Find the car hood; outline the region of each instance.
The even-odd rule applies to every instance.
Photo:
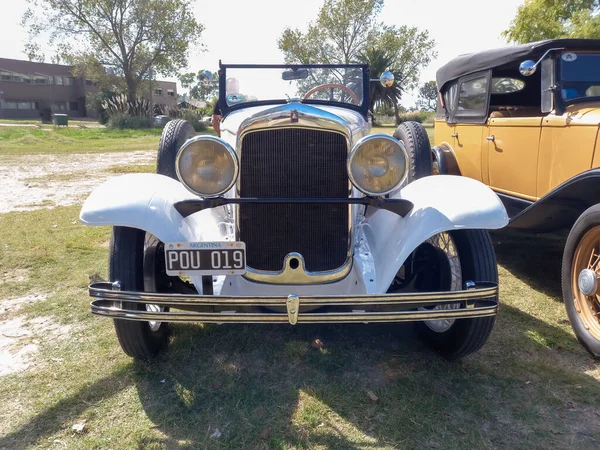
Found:
[[[249,128],[265,128],[298,124],[299,126],[317,124],[322,128],[329,128],[344,132],[353,143],[368,133],[370,129],[370,125],[360,113],[346,108],[323,105],[310,105],[297,102],[292,102],[282,105],[264,105],[245,108],[230,113],[223,121],[221,125],[222,138],[234,146],[239,135]]]

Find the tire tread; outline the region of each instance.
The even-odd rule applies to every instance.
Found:
[[[111,281],[119,281],[123,290],[143,291],[143,252],[145,232],[137,229],[124,227],[113,227],[110,244],[109,263],[109,275]],[[147,360],[158,352],[166,343],[166,323],[155,337],[146,322],[140,322],[118,319],[114,319],[114,325],[118,340],[124,352],[131,357],[142,360]],[[139,304],[123,302],[124,307],[135,309]],[[132,266],[140,269],[132,271]]]
[[[157,173],[177,179],[175,162],[177,154],[180,148],[186,140],[195,135],[195,131],[192,125],[187,121],[180,119],[175,119],[168,122],[164,127],[159,144],[157,159]]]
[[[393,135],[394,138],[404,143],[409,159],[409,166],[408,181],[409,183],[425,176],[432,175],[433,170],[429,138],[425,129],[420,123],[412,121],[408,121],[400,124],[395,131]]]

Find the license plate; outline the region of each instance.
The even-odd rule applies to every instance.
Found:
[[[173,276],[186,275],[190,276],[199,275],[238,275],[246,273],[246,266],[245,243],[241,242],[171,242],[165,244],[166,274]]]

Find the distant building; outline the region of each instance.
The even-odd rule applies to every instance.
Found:
[[[98,91],[94,81],[80,77],[74,77],[72,71],[74,67],[65,65],[41,63],[19,60],[0,58],[0,118],[39,118],[43,116],[49,117],[51,113],[62,113],[67,114],[71,117],[94,117],[94,111],[87,110],[86,97]],[[177,103],[176,82],[153,81],[153,103],[164,111],[165,107],[175,107]]]
[[[160,108],[162,114],[168,113],[167,108],[177,108],[177,86],[176,82],[164,81],[157,80],[152,82],[153,86],[153,104],[155,105],[155,109]]]

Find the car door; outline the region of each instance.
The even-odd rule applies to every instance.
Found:
[[[488,156],[489,186],[497,192],[530,200],[537,200],[537,171],[542,117],[540,111],[535,117],[498,117],[489,119],[485,137]],[[517,110],[514,114],[520,114]]]
[[[434,140],[433,145],[438,146],[443,144],[447,144],[454,148],[455,144],[455,124],[447,122],[445,118],[436,117],[434,124]]]
[[[454,150],[462,175],[487,183],[487,172],[482,169],[485,163],[483,156],[482,149],[485,142],[484,135],[484,126],[487,116],[489,97],[488,86],[491,72],[485,71],[464,77],[459,80],[456,107],[453,114],[454,128]]]
[[[549,115],[544,119],[541,130],[539,173],[537,184],[538,196],[542,196],[562,183],[584,171],[588,170],[592,167],[599,167],[598,158],[600,154],[598,144],[598,130],[600,122],[600,116],[596,108],[584,106],[573,105],[563,114],[558,116],[553,114]]]
[[[455,124],[450,119],[453,111],[453,107],[456,99],[457,83],[453,82],[444,89],[444,94],[438,94],[438,100],[436,110],[434,126],[434,140],[433,145],[438,146],[446,144],[453,148],[454,148],[456,143]]]

